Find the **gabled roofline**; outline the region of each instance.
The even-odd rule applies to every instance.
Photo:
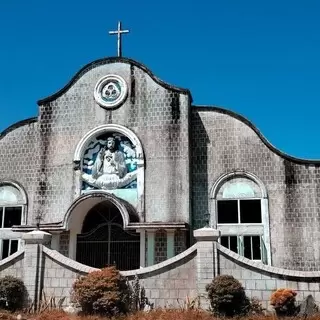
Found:
[[[207,105],[192,105],[193,108],[201,111],[212,112],[216,112],[228,115],[242,122],[251,128],[258,136],[261,140],[270,150],[284,159],[297,164],[305,165],[309,165],[320,166],[320,160],[307,159],[294,157],[285,153],[274,146],[268,141],[257,127],[253,123],[243,116],[239,114],[229,110],[220,107]]]
[[[45,98],[38,100],[37,103],[39,106],[45,104],[54,100],[59,97],[64,93],[75,83],[77,79],[85,73],[92,69],[101,65],[115,63],[126,63],[137,67],[141,69],[145,72],[156,82],[167,89],[175,91],[180,93],[187,94],[192,102],[192,98],[190,90],[177,87],[169,84],[163,81],[157,77],[144,65],[134,60],[129,58],[117,57],[111,57],[107,58],[104,58],[96,60],[86,65],[78,71],[66,85],[62,89],[55,93]]]

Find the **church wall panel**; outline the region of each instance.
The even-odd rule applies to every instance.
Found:
[[[146,221],[160,221],[164,222],[175,221],[189,222],[189,187],[188,128],[189,100],[188,96],[162,87],[142,70],[124,63],[115,63],[98,66],[80,75],[76,82],[61,96],[55,100],[40,107],[41,135],[43,158],[41,170],[43,171],[43,192],[41,206],[41,210],[44,214],[44,222],[57,222],[62,220],[66,211],[71,204],[79,195],[77,188],[78,175],[73,169],[73,157],[76,146],[85,133],[99,125],[111,123],[126,126],[136,134],[142,143],[144,149],[146,165],[145,176],[145,203]],[[103,76],[110,73],[122,76],[128,84],[129,90],[128,97],[122,106],[113,110],[105,110],[94,102],[93,95],[94,87],[97,81]],[[134,78],[135,84],[134,89],[131,84]]]
[[[319,270],[320,260],[319,240],[320,230],[320,217],[319,196],[320,170],[317,165],[296,163],[276,153],[265,145],[252,128],[238,119],[230,115],[206,108],[197,109],[193,107],[192,120],[193,131],[191,136],[192,172],[192,202],[193,222],[195,227],[203,226],[205,222],[205,213],[209,212],[209,197],[212,186],[221,175],[237,170],[243,170],[256,175],[263,182],[267,189],[269,202],[270,230],[272,264],[277,267],[290,268],[307,271]]]
[[[35,215],[37,214],[39,206],[39,199],[37,195],[40,191],[40,176],[38,168],[39,168],[41,161],[40,147],[39,126],[37,122],[33,121],[17,127],[13,130],[9,132],[0,139],[0,182],[4,180],[15,181],[25,190],[28,202],[27,211],[26,222],[30,223]]]

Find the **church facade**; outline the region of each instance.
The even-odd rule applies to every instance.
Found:
[[[37,229],[52,233],[51,247],[65,256],[91,267],[99,268],[114,264],[121,270],[130,270],[154,265],[183,252],[194,243],[193,231],[206,226],[220,230],[220,245],[246,258],[269,266],[300,271],[318,271],[320,262],[320,210],[319,206],[320,184],[320,162],[298,159],[284,154],[271,145],[251,123],[240,115],[217,107],[193,105],[191,92],[168,84],[160,80],[146,67],[134,60],[119,57],[97,60],[82,68],[65,87],[51,96],[38,101],[39,113],[37,117],[21,121],[6,129],[0,136],[0,238],[0,259],[5,259],[24,247],[22,234]]]

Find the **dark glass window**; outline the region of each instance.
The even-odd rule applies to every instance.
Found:
[[[222,246],[223,246],[227,248],[229,248],[229,237],[227,236],[221,236],[220,242]]]
[[[237,236],[231,236],[229,237],[230,239],[230,245],[229,249],[234,252],[238,253],[238,247],[237,240]]]
[[[21,225],[21,219],[22,211],[22,207],[5,207],[4,212],[4,217],[3,228],[10,228],[14,225]]]
[[[2,259],[4,259],[8,257],[9,255],[9,246],[10,240],[6,239],[7,240],[2,240]]]
[[[18,251],[18,240],[3,239],[2,242],[2,255],[1,259],[5,259],[6,258],[12,254]]]
[[[249,259],[258,260],[262,259],[261,258],[260,240],[260,236],[245,236],[243,237],[244,247],[244,256]]]
[[[10,255],[18,251],[18,240],[11,240]]]
[[[238,205],[237,200],[219,200],[218,203],[218,223],[221,224],[234,223],[238,223]]]
[[[222,236],[220,241],[221,245],[222,245],[227,248],[234,252],[238,253],[237,242],[237,236]]]
[[[261,217],[261,201],[259,200],[240,200],[240,219],[241,223],[260,223],[262,222]]]
[[[252,236],[252,259],[256,260],[260,260],[261,258],[261,251],[260,236]]]

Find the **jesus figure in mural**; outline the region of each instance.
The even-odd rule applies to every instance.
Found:
[[[84,173],[81,178],[90,185],[97,188],[105,189],[110,190],[124,187],[136,179],[136,172],[128,172],[125,160],[125,154],[121,151],[116,149],[116,142],[114,137],[108,137],[107,139],[106,146],[101,149],[98,154],[94,164],[93,163],[92,171],[91,175]]]

